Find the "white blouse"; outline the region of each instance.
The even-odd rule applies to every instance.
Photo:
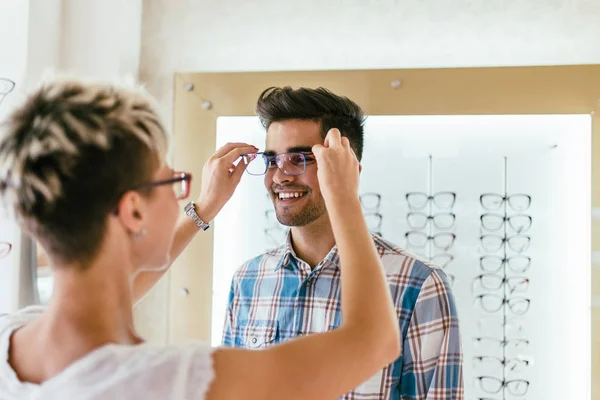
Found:
[[[11,314],[0,317],[0,400],[27,399],[59,400],[74,399],[80,400],[135,399],[204,399],[213,378],[212,348],[202,343],[192,342],[179,346],[159,346],[148,344],[134,346],[116,345],[112,344],[103,346],[89,353],[69,366],[59,374],[39,385],[21,382],[8,363],[10,337],[14,330],[40,317],[45,308],[39,307],[30,307]]]

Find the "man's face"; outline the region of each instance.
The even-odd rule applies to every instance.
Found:
[[[305,226],[326,215],[325,204],[321,194],[317,176],[317,166],[313,156],[307,156],[306,170],[304,174],[295,176],[284,175],[277,167],[269,168],[264,178],[265,186],[270,195],[275,207],[277,218],[280,223],[287,226]],[[311,152],[312,146],[323,143],[320,125],[314,121],[294,120],[287,120],[272,123],[267,132],[265,154],[272,155],[293,152]]]

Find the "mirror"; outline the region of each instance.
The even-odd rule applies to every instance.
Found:
[[[459,315],[464,354],[465,398],[494,397],[497,393],[534,399],[559,398],[584,398],[589,382],[591,342],[590,301],[590,154],[591,120],[589,115],[499,116],[370,116],[365,127],[365,146],[360,191],[364,212],[370,227],[391,242],[443,268],[452,282]],[[215,221],[212,343],[220,344],[228,294],[233,272],[247,260],[282,243],[285,230],[273,217],[273,210],[261,177],[246,175],[232,199]],[[264,150],[265,131],[255,117],[219,117],[217,121],[217,148],[229,141],[246,141]],[[504,380],[512,381],[503,389],[501,385]],[[562,382],[557,387],[546,382]]]

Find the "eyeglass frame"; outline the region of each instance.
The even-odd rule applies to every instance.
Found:
[[[368,230],[370,231],[374,230],[375,231],[380,231],[382,225],[383,219],[383,215],[378,212],[374,211],[376,212],[364,212],[363,215],[364,218],[367,223]],[[368,221],[369,216],[370,217],[374,217],[377,221],[375,225],[377,226],[369,226]]]
[[[287,176],[299,176],[306,173],[307,165],[308,163],[310,165],[317,162],[312,151],[288,151],[288,152],[276,154],[273,154],[262,152],[243,154],[241,156],[243,161],[246,166],[246,171],[249,175],[256,176],[263,176],[272,168],[270,163],[274,160],[276,165],[280,172]],[[296,174],[291,174],[285,173],[283,169],[278,163],[278,157],[286,155],[292,155],[290,154],[302,156],[303,162],[303,172]],[[256,174],[249,172],[248,165],[258,157],[258,156],[262,156],[265,161],[265,171],[260,174]],[[312,158],[315,160],[309,161],[307,160],[307,156]],[[253,157],[249,162],[248,159],[251,155]]]
[[[529,346],[531,342],[529,339],[521,338],[505,339],[507,338],[500,339],[495,337],[489,336],[479,336],[474,338],[475,341],[480,343],[483,341],[488,341],[492,342],[497,343],[499,347],[507,347],[511,345],[511,343],[518,343],[513,346],[518,347],[522,342],[525,346]]]
[[[489,233],[484,234],[480,235],[479,239],[484,250],[489,253],[492,253],[500,250],[505,243],[514,251],[520,254],[528,249],[531,245],[531,237],[527,235],[519,233],[509,236],[505,236]],[[501,242],[500,246],[496,248],[492,248],[484,245],[483,238],[488,237],[500,238]],[[518,237],[527,238],[527,245],[521,249],[517,249],[511,245],[510,241]]]
[[[428,223],[433,223],[436,228],[440,230],[446,230],[452,228],[456,222],[456,215],[452,212],[449,211],[445,212],[439,212],[432,215],[427,214],[419,211],[411,211],[406,214],[406,220],[408,225],[413,229],[417,229],[417,230],[426,228]],[[452,218],[452,222],[449,226],[443,227],[438,225],[435,221],[435,217],[442,217],[444,216],[448,216]],[[411,216],[416,216],[418,215],[423,216],[426,220],[425,224],[421,226],[417,226],[409,221]]]
[[[192,174],[190,173],[179,171],[173,171],[173,177],[168,179],[153,181],[134,186],[131,190],[135,191],[142,190],[164,185],[171,184],[179,182],[186,182],[187,184],[185,188],[185,193],[182,197],[177,197],[178,200],[183,200],[190,196],[191,186]],[[176,177],[175,175],[180,175]]]
[[[1,88],[1,83],[7,83],[8,85],[6,91],[0,91],[0,105],[1,105],[5,97],[13,91],[15,87],[15,82],[9,79],[0,77],[0,86]]]
[[[500,231],[506,222],[507,222],[512,229],[519,234],[527,231],[531,228],[532,224],[532,216],[525,214],[515,214],[510,216],[506,216],[501,214],[488,212],[490,213],[485,213],[480,216],[480,220],[482,228],[483,228],[487,231],[494,232]],[[484,224],[484,217],[496,217],[502,219],[502,221],[499,227],[494,229],[490,228]],[[529,223],[525,228],[521,229],[516,229],[510,220],[517,217],[524,217],[528,219]]]
[[[516,379],[506,380],[491,376],[479,376],[474,379],[479,380],[479,385],[481,389],[485,392],[490,394],[494,394],[499,393],[502,389],[506,387],[507,391],[513,396],[517,396],[518,397],[526,394],[530,385],[530,381],[523,379]],[[491,391],[484,389],[482,382],[481,383],[482,379],[491,379],[496,381],[500,383],[500,388],[496,391]],[[522,392],[514,392],[510,390],[508,385],[514,382],[524,382],[526,385],[525,391],[521,393]]]
[[[486,312],[492,314],[497,312],[504,307],[508,306],[509,310],[515,315],[521,316],[526,314],[529,310],[531,305],[531,299],[523,296],[516,296],[510,297],[502,296],[491,293],[485,293],[478,295],[475,299],[475,304],[479,303],[480,307]],[[484,307],[482,299],[484,297],[494,297],[502,300],[500,306],[496,309],[492,311],[489,309]],[[511,306],[511,300],[524,302],[527,303],[527,307],[524,312],[519,313],[515,312],[513,308],[515,305]]]
[[[513,271],[517,273],[523,273],[530,269],[532,259],[528,256],[521,255],[517,255],[509,257],[502,257],[489,254],[480,257],[480,267],[482,271],[489,272],[497,272],[506,264]],[[520,270],[516,269],[510,265],[510,260],[515,258],[523,258],[528,261],[527,265],[524,269]],[[483,267],[483,263],[484,259],[493,259],[500,260],[500,265],[497,269],[493,270],[487,269]]]
[[[374,212],[378,212],[381,204],[381,198],[382,198],[381,194],[373,192],[367,192],[359,195],[359,200],[363,209],[367,211]],[[370,207],[365,206],[363,198],[367,197],[371,197],[370,196],[375,197],[377,200],[376,206]]]
[[[436,233],[431,236],[423,232],[419,231],[409,231],[405,233],[405,238],[411,246],[418,248],[423,248],[427,246],[427,241],[432,241],[434,246],[439,249],[446,251],[453,247],[456,239],[456,235],[452,232],[440,232]],[[448,247],[438,246],[435,241],[435,238],[443,235],[450,235],[452,238],[450,243]],[[425,236],[425,242],[422,246],[418,246],[411,243],[409,239],[409,235]]]
[[[8,242],[2,241],[0,241],[0,260],[6,258],[11,251],[12,249],[12,244]]]
[[[508,202],[508,205],[514,210],[518,212],[528,210],[531,206],[532,197],[524,193],[516,193],[509,195],[505,195],[498,193],[494,193],[490,192],[488,193],[484,193],[480,195],[480,204],[485,210],[492,211],[498,211],[502,206],[503,202]],[[510,202],[510,198],[519,196],[527,197],[528,201],[527,207],[523,208],[515,208]],[[483,197],[488,196],[497,197],[501,199],[501,200],[497,208],[490,208],[485,206],[483,202]]]
[[[191,186],[192,174],[190,173],[179,171],[173,171],[173,176],[180,175],[180,176],[162,180],[152,181],[136,185],[128,191],[136,191],[150,189],[159,186],[181,182],[185,181],[187,183],[184,196],[177,196],[177,200],[183,200],[190,196]],[[116,207],[113,212],[114,215],[118,215],[119,210]]]
[[[485,363],[486,360],[495,362],[499,364],[506,369],[511,363],[516,363],[518,362],[523,364],[526,369],[531,363],[530,361],[520,357],[514,357],[510,358],[493,356],[487,355],[481,356],[474,356],[472,361],[476,362]],[[508,369],[511,371],[515,371],[516,367]]]
[[[499,275],[492,273],[487,272],[487,273],[480,274],[473,278],[473,291],[477,281],[483,289],[488,290],[500,290],[503,286],[507,286],[510,290],[510,294],[515,293],[522,293],[526,292],[529,287],[530,282],[528,278],[524,276],[513,276]],[[490,287],[484,285],[483,280],[486,277],[493,277],[500,278],[501,282],[499,287]],[[515,288],[522,284],[522,283],[526,283],[526,286],[524,290],[518,290]],[[516,279],[520,279],[520,282],[516,285],[512,286],[509,282]]]
[[[410,192],[406,193],[405,197],[410,209],[417,211],[424,209],[430,201],[433,201],[437,208],[444,210],[449,210],[453,209],[457,196],[455,192],[447,191],[441,191],[430,195],[430,194],[423,192]],[[452,195],[452,201],[450,205],[446,207],[440,205],[435,201],[435,197],[442,195]],[[423,206],[417,207],[409,201],[410,196],[414,196],[415,195],[423,195],[427,197],[427,198]]]

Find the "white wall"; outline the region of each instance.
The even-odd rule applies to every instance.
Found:
[[[23,0],[0,0],[0,76],[18,82],[22,80],[26,72],[28,31],[29,1]],[[13,248],[7,257],[0,260],[0,313],[7,312],[15,309],[18,305],[19,288],[18,284],[19,264],[18,260],[21,248],[20,234],[13,220],[7,217],[0,202],[0,241],[6,241],[12,244]],[[0,108],[0,122],[13,105],[19,88],[17,87],[13,92],[5,98]]]
[[[183,1],[179,0],[144,0],[142,56],[140,76],[161,100],[166,113],[170,115],[173,71],[221,71],[355,69],[571,64],[600,63],[600,0],[557,1],[553,0],[489,0],[483,1],[461,0],[293,0],[287,1],[261,0],[254,1],[214,0]]]
[[[141,42],[142,0],[128,0],[124,2],[116,0],[0,0],[0,76],[9,77],[17,83],[15,92],[4,102],[0,111],[0,119],[7,113],[24,92],[37,84],[42,76],[52,72],[85,75],[108,79],[121,78],[137,78],[139,65]],[[16,245],[9,257],[0,261],[11,266],[0,265],[0,313],[31,303],[23,278],[29,274],[29,266],[20,259],[20,232],[8,220],[0,220],[0,241],[9,237]]]

